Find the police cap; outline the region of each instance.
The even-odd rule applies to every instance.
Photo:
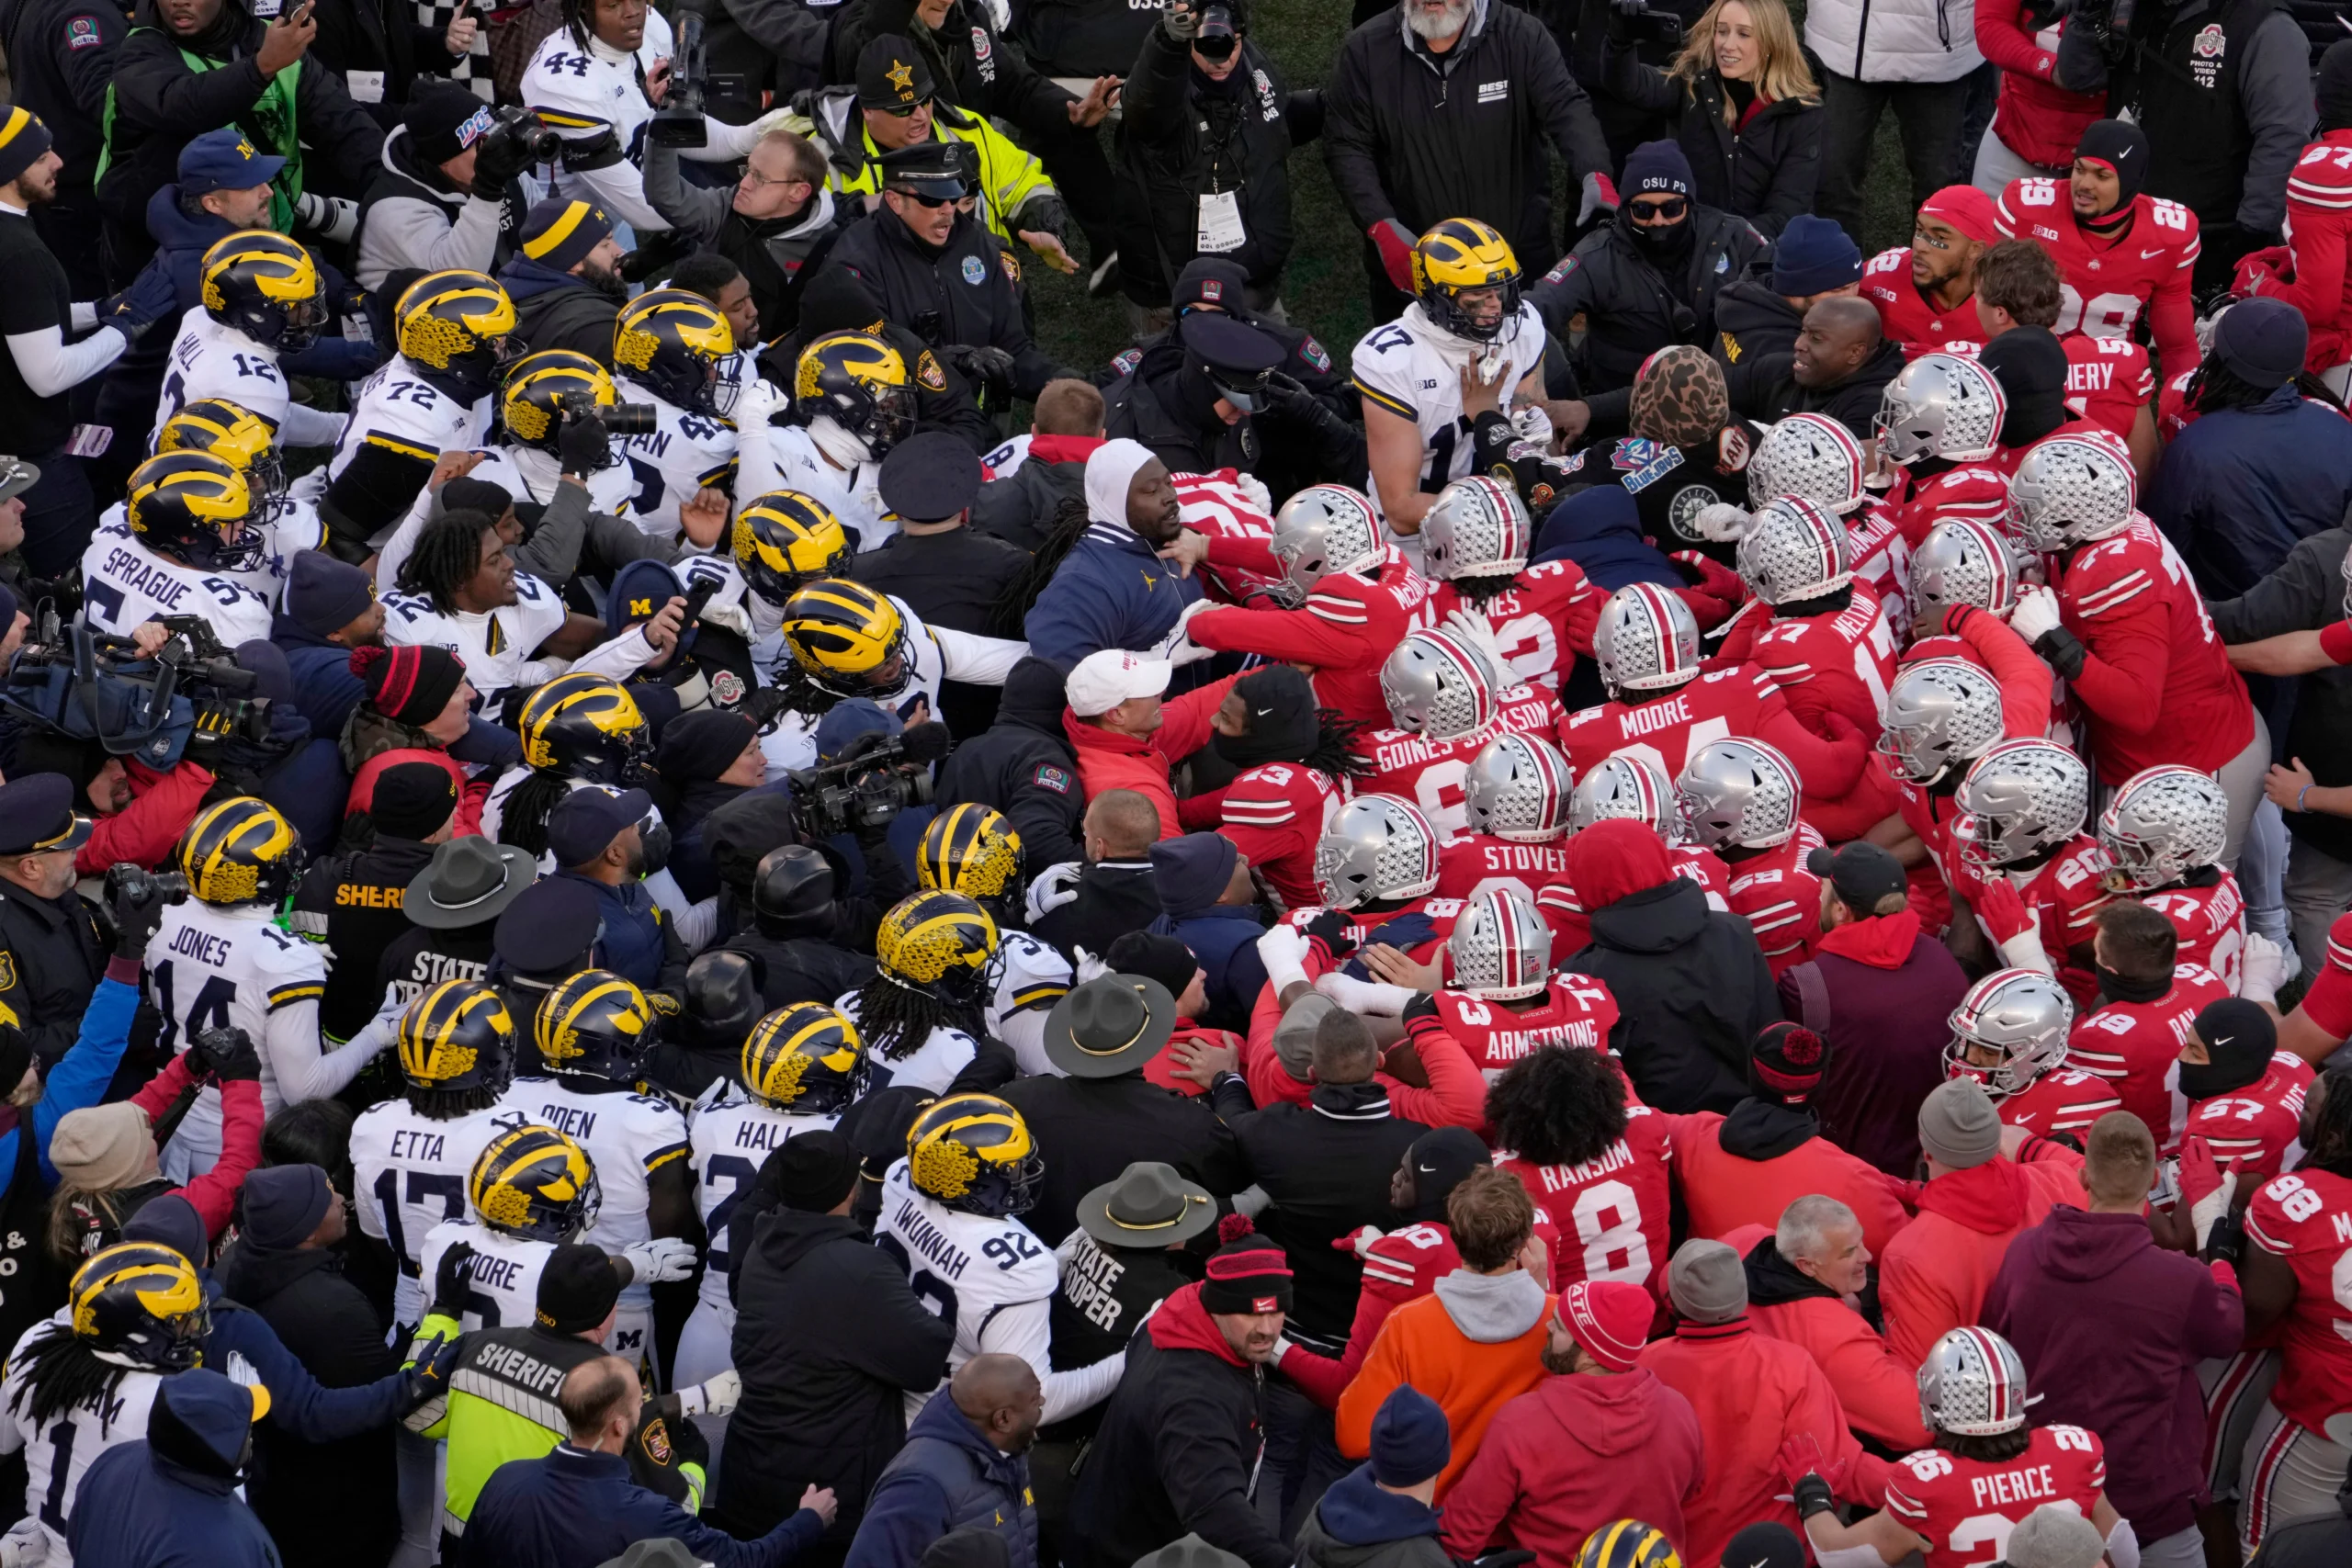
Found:
[[[0,785],[0,856],[18,856],[77,850],[88,841],[94,829],[90,818],[74,814],[74,785],[63,773],[47,773],[26,775]]]
[[[883,461],[877,478],[878,493],[885,506],[902,520],[921,524],[941,522],[955,518],[970,507],[981,483],[980,462],[967,442],[950,433],[936,431],[920,434],[896,446]]]

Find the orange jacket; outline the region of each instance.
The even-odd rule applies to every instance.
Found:
[[[2014,1236],[2061,1204],[2081,1208],[2084,1195],[2078,1177],[2079,1162],[2048,1161],[2021,1166],[1998,1156],[1984,1165],[1935,1177],[1921,1190],[1917,1218],[1892,1242],[1881,1259],[1880,1293],[1889,1345],[1897,1357],[1917,1366],[1940,1337],[1952,1328],[1978,1324],[1984,1297]]]
[[[1555,1298],[1545,1292],[1543,1310],[1530,1327],[1510,1338],[1486,1342],[1471,1338],[1448,1311],[1443,1296],[1432,1293],[1391,1310],[1355,1378],[1339,1400],[1335,1437],[1342,1453],[1355,1460],[1368,1456],[1372,1423],[1384,1400],[1400,1384],[1408,1383],[1439,1404],[1447,1416],[1453,1440],[1452,1457],[1438,1479],[1436,1496],[1441,1500],[1474,1458],[1494,1416],[1508,1401],[1534,1388],[1546,1375],[1540,1360]]]
[[[1883,1256],[1893,1238],[1910,1221],[1876,1168],[1818,1135],[1769,1160],[1753,1160],[1725,1152],[1721,1144],[1724,1115],[1704,1111],[1667,1117],[1673,1139],[1673,1169],[1688,1209],[1690,1235],[1720,1240],[1743,1224],[1776,1227],[1781,1213],[1796,1199],[1815,1193],[1834,1198],[1851,1208],[1863,1226],[1864,1242],[1872,1254]]]
[[[1212,733],[1210,720],[1238,676],[1235,675],[1163,703],[1161,727],[1148,738],[1138,739],[1110,730],[1065,709],[1062,725],[1076,754],[1083,794],[1090,801],[1106,790],[1126,788],[1148,796],[1159,810],[1161,840],[1176,837],[1194,829],[1215,829],[1222,814],[1217,797],[1209,797],[1194,810],[1205,819],[1187,823],[1169,781],[1171,764],[1208,743]]]

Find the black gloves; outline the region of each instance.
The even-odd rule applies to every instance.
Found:
[[[1809,1517],[1815,1514],[1834,1510],[1835,1505],[1831,1485],[1817,1473],[1808,1472],[1793,1485],[1793,1500],[1801,1519]]]
[[[2072,632],[2060,626],[2046,633],[2032,646],[2056,673],[2069,680],[2079,678],[2086,659],[2086,650]]]
[[[526,140],[502,124],[477,143],[474,170],[470,186],[471,196],[494,203],[503,203],[507,186],[534,162]]]
[[[1181,44],[1188,45],[1197,33],[1200,18],[1185,0],[1173,0],[1163,11],[1161,26],[1169,38]]]
[[[1013,357],[1009,351],[991,345],[950,344],[941,349],[940,354],[957,373],[975,385],[1009,391],[1013,367]]]
[[[164,908],[187,897],[184,881],[175,895],[154,874],[130,863],[119,863],[108,870],[105,881],[106,906],[115,930],[115,955],[139,960],[161,923]]]
[[[1351,923],[1345,911],[1325,908],[1302,928],[1310,940],[1321,941],[1334,963],[1351,955],[1356,951],[1356,943],[1349,934]]]
[[[429,1310],[432,1314],[454,1318],[462,1316],[468,1292],[475,1250],[469,1243],[457,1242],[443,1254],[436,1268],[433,1298]]]
[[[1400,1022],[1410,1035],[1418,1021],[1426,1020],[1432,1023],[1442,1023],[1432,993],[1418,992],[1404,1005],[1400,1014]]]
[[[176,288],[169,272],[151,264],[124,290],[99,302],[99,324],[120,332],[128,343],[135,343],[150,327],[174,310],[177,301]]]
[[[208,1076],[219,1082],[245,1081],[257,1082],[261,1071],[258,1051],[244,1030],[232,1026],[206,1031],[196,1035],[188,1048],[190,1070],[199,1076]]]
[[[606,468],[611,462],[610,436],[601,420],[592,415],[567,414],[559,430],[557,440],[561,472],[584,478]]]
[[[2216,1218],[2208,1232],[2208,1239],[2200,1256],[2206,1263],[2227,1262],[2234,1269],[2241,1263],[2245,1241],[2245,1210],[2233,1210]]]

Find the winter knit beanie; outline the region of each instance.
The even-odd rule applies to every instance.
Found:
[[[440,715],[466,675],[463,660],[447,649],[434,645],[395,647],[368,646],[354,649],[348,660],[349,669],[365,682],[368,705],[387,716],[419,728]]]
[[[1224,1245],[1208,1259],[1201,1289],[1201,1303],[1210,1314],[1255,1314],[1290,1311],[1293,1296],[1293,1273],[1283,1249],[1270,1238],[1254,1234],[1254,1225],[1245,1215],[1228,1214],[1220,1222],[1217,1234]]]

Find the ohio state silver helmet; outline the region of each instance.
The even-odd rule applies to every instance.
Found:
[[[1972,986],[1949,1019],[1954,1035],[1943,1053],[1947,1077],[1973,1077],[1996,1100],[2023,1091],[2040,1077],[2064,1064],[2075,1008],[2065,988],[2051,976],[2031,969],[2004,968],[1988,975]],[[1968,1060],[1965,1050],[1971,1045],[2000,1053],[2004,1060],[1993,1066],[1980,1066]]]
[[[1930,659],[1901,667],[1889,687],[1877,749],[1890,759],[1901,775],[1919,784],[1931,784],[1976,761],[2001,740],[2005,728],[1999,683],[1986,671],[1963,659]]]
[[[1463,779],[1465,821],[1469,830],[1516,842],[1549,841],[1562,836],[1568,825],[1573,773],[1566,758],[1553,743],[1538,736],[1513,732],[1494,738],[1473,758]]]
[[[1538,995],[1550,982],[1551,933],[1547,924],[1528,898],[1510,888],[1492,888],[1467,902],[1447,941],[1452,988],[1483,999],[1511,1000]]]
[[[1745,473],[1749,497],[1760,502],[1781,497],[1799,497],[1816,502],[1840,516],[1854,511],[1864,501],[1864,455],[1859,443],[1841,423],[1818,413],[1792,414],[1770,426],[1756,446]]]
[[[1906,464],[1930,457],[1963,462],[1988,457],[1996,450],[2007,411],[2005,396],[1996,378],[1974,359],[1928,353],[1911,362],[1885,388],[1872,425],[1880,450],[1894,463]]]
[[[1775,847],[1793,837],[1798,828],[1801,785],[1797,772],[1778,750],[1759,739],[1727,739],[1712,741],[1691,753],[1676,784],[1685,832],[1690,841],[1710,849]]]
[[[1473,475],[1451,481],[1442,489],[1424,517],[1420,533],[1426,575],[1435,580],[1515,574],[1525,568],[1532,547],[1533,528],[1527,508],[1514,489],[1484,475]]]
[[[2030,547],[2045,552],[2056,552],[2113,534],[2130,524],[2136,502],[2137,479],[2127,452],[2113,437],[2102,434],[2053,435],[2030,448],[2010,480],[2010,520]]]
[[[1949,1330],[1931,1348],[1917,1374],[1923,1426],[1954,1436],[1998,1436],[2026,1426],[2029,1399],[2026,1372],[2018,1354],[2005,1338],[1984,1327],[1969,1326]]]
[[[1969,604],[2004,617],[2014,607],[2020,581],[2017,560],[2006,536],[1992,525],[1972,519],[1951,519],[1933,525],[1911,555],[1909,584],[1915,627],[1939,627],[1947,610]]]
[[[2347,552],[2340,568],[2344,582],[2343,603],[2346,619],[2352,619],[2352,552]]]
[[[1285,587],[1277,596],[1294,604],[1302,604],[1317,581],[1334,572],[1360,570],[1376,562],[1382,552],[1379,526],[1368,500],[1355,490],[1339,484],[1318,484],[1298,491],[1277,509],[1267,547],[1282,567]]]
[[[1680,796],[1657,766],[1633,752],[1620,750],[1597,764],[1577,782],[1570,799],[1571,832],[1579,832],[1600,821],[1620,818],[1646,822],[1669,845],[1684,841]]]
[[[2182,765],[2157,765],[2132,775],[2115,793],[2098,821],[2098,840],[2108,859],[2131,886],[2143,891],[2162,887],[2219,860],[2227,836],[2228,801],[2214,777]]]
[[[1406,636],[1383,664],[1379,679],[1383,695],[1395,728],[1435,739],[1450,739],[1471,733],[1491,722],[1497,711],[1494,692],[1485,660],[1443,630],[1423,629]]]
[[[1421,810],[1397,796],[1374,794],[1356,797],[1334,814],[1317,843],[1315,871],[1318,892],[1327,907],[1350,909],[1370,900],[1419,897],[1433,890],[1439,876],[1438,835]]]
[[[1603,683],[1611,692],[1668,689],[1684,683],[1700,673],[1699,629],[1688,604],[1658,584],[1636,583],[1617,590],[1600,607],[1593,633],[1594,660]]]
[[[2045,739],[2017,739],[1993,746],[1971,766],[1957,793],[1956,802],[1967,815],[1962,853],[1964,862],[1982,869],[2007,866],[2064,844],[2081,830],[2087,810],[2089,781],[2086,767],[2075,753]]]
[[[1767,502],[1755,512],[1753,523],[1736,544],[1736,563],[1739,575],[1758,598],[1773,606],[1812,600],[1848,585],[1853,578],[1846,525],[1823,504],[1802,498],[1783,495]]]

